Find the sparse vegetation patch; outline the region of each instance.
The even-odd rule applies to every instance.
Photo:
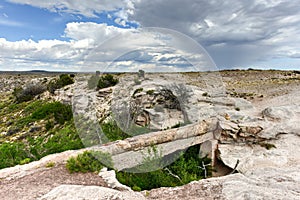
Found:
[[[100,77],[98,82],[97,87],[99,89],[115,86],[119,81],[119,80],[112,75],[111,74],[107,74],[105,75],[104,75]]]
[[[59,77],[59,79],[50,81],[50,82],[47,87],[49,92],[53,94],[54,94],[54,92],[58,89],[63,88],[63,87],[74,83],[74,80],[70,75],[66,74],[61,74]]]

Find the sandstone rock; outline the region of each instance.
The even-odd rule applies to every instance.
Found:
[[[113,189],[97,186],[90,186],[70,185],[62,185],[55,188],[47,194],[40,198],[38,199],[41,200],[71,200],[69,199],[76,200],[105,200],[109,199],[114,200],[140,200],[145,199],[143,195],[130,191],[118,191]]]
[[[120,183],[119,182],[116,177],[116,174],[114,170],[109,170],[108,172],[107,168],[104,168],[100,171],[99,176],[101,176],[108,185],[110,188],[114,189],[123,190],[132,191],[130,187],[127,186]]]
[[[226,199],[224,195],[222,193],[222,183],[224,182],[224,178],[223,177],[221,178],[215,178],[207,179],[199,181],[194,181],[186,185],[178,187],[172,188],[162,188],[154,189],[150,191],[147,191],[143,192],[143,193],[147,199],[166,200],[202,200],[213,199],[224,200]]]
[[[291,118],[294,117],[294,112],[291,108],[284,106],[280,106],[282,107],[269,107],[262,111],[264,117],[270,120],[286,120]]]

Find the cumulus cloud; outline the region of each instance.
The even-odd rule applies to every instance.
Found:
[[[1,52],[0,58],[2,63],[1,65],[6,68],[0,70],[14,70],[17,65],[20,69],[35,68],[44,68],[52,70],[56,70],[55,66],[59,68],[59,66],[71,70],[80,70],[81,64],[84,60],[85,56],[96,46],[117,34],[128,30],[122,29],[115,27],[105,25],[107,24],[85,23],[69,23],[66,27],[64,36],[70,38],[70,41],[52,40],[46,40],[34,41],[30,39],[12,42],[8,41],[4,38],[0,38],[0,51]]]
[[[234,0],[216,1],[188,0],[183,2],[179,0],[166,1],[162,0],[154,0],[152,1],[143,1],[135,2],[135,11],[129,18],[132,20],[137,20],[141,26],[148,27],[164,27],[174,29],[184,33],[192,37],[202,44],[207,49],[219,66],[236,66],[253,64],[262,59],[268,59],[275,55],[285,57],[291,57],[298,54],[293,52],[299,52],[299,48],[300,40],[299,36],[300,28],[299,24],[300,20],[300,4],[295,1],[271,0],[233,1]],[[289,49],[288,53],[284,53],[283,49]]]
[[[0,37],[0,51],[4,53],[0,54],[1,65],[6,67],[1,70],[14,70],[16,65],[23,70],[41,68],[39,69],[56,70],[63,69],[73,71],[93,71],[97,70],[106,71],[137,71],[140,69],[147,71],[193,71],[200,70],[191,64],[203,64],[203,66],[210,67],[210,70],[214,70],[212,61],[210,62],[209,57],[205,57],[205,51],[196,43],[192,40],[188,40],[181,34],[163,29],[151,29],[147,30],[139,29],[124,29],[106,25],[88,22],[73,22],[67,24],[65,31],[65,37],[71,38],[69,41],[53,40],[47,40],[33,41],[32,39],[12,42]]]
[[[88,39],[93,40],[98,43],[104,42],[104,41],[117,35],[118,34],[129,31],[127,30],[129,29],[122,29],[117,27],[111,26],[106,25],[108,24],[99,24],[92,22],[71,22],[66,25],[65,33],[65,37],[67,37],[76,40]]]

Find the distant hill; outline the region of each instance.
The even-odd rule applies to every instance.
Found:
[[[31,70],[26,72],[40,73],[49,73],[49,71],[43,70]]]

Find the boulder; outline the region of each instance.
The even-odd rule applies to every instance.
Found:
[[[109,170],[106,168],[104,168],[100,171],[99,176],[101,176],[107,184],[108,186],[109,187],[113,189],[123,190],[132,191],[130,187],[127,186],[122,184],[117,180],[115,171],[113,170]]]

